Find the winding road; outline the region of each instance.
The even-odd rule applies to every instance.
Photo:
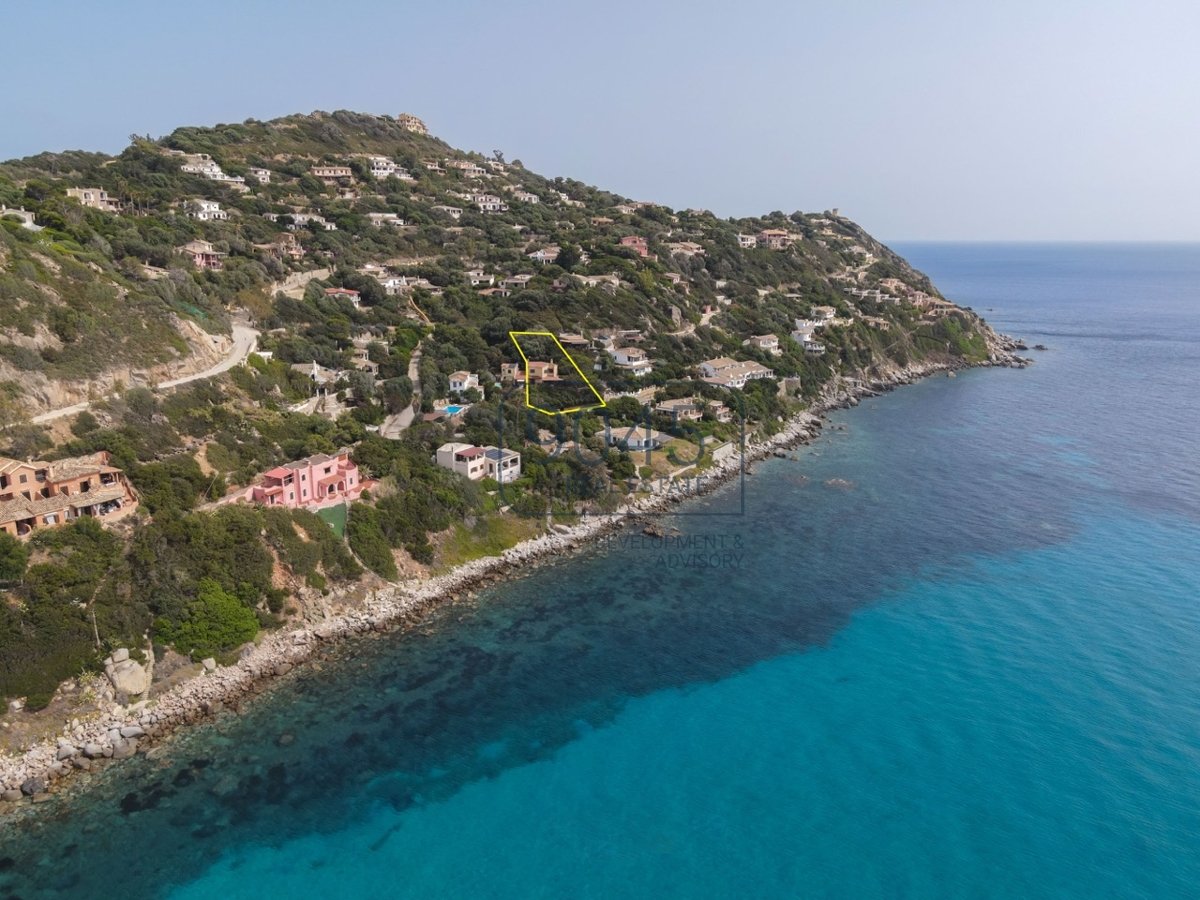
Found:
[[[244,361],[257,346],[258,331],[244,324],[236,323],[232,325],[232,345],[227,355],[217,364],[202,372],[163,382],[153,386],[154,391],[167,390],[224,373]],[[80,413],[102,400],[92,400],[40,414],[30,418],[34,424],[40,424]]]
[[[380,436],[394,440],[398,439],[401,433],[411,425],[420,406],[419,364],[421,356],[421,346],[419,342],[412,353],[408,367],[408,377],[413,387],[413,398],[409,405],[395,415],[388,417],[380,427]]]

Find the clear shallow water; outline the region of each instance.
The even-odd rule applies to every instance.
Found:
[[[930,380],[834,417],[849,430],[830,432],[796,461],[769,461],[748,480],[745,517],[681,517],[679,528],[740,553],[723,568],[690,567],[631,536],[488,593],[479,604],[444,608],[421,633],[363,641],[246,713],[189,734],[156,760],[138,760],[36,825],[0,835],[0,896],[101,896],[243,897],[990,896],[1001,897],[1194,896],[1200,876],[1200,480],[1194,448],[1200,433],[1200,247],[902,246],[943,290],[1015,334],[1052,346],[1029,371],[984,371]],[[741,507],[729,490],[690,508],[724,513]]]

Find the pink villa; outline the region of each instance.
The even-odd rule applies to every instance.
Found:
[[[359,499],[362,493],[373,482],[363,480],[356,464],[350,458],[350,450],[344,448],[333,455],[320,454],[279,466],[264,473],[261,483],[250,486],[226,498],[221,502],[247,501],[269,506],[281,506],[291,508],[321,508]]]
[[[634,235],[621,238],[620,244],[635,251],[639,256],[645,258],[649,256],[649,251],[647,242],[644,237]]]

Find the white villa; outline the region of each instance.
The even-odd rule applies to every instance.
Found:
[[[502,484],[512,482],[521,476],[521,454],[516,451],[490,446],[483,447],[457,442],[451,442],[440,446],[436,452],[436,465],[462,475],[472,480],[479,480],[486,477],[491,478]]]
[[[779,345],[778,337],[774,334],[767,334],[752,337],[743,342],[743,346],[752,347],[774,355],[780,355],[782,352]]]
[[[22,208],[11,209],[0,203],[0,218],[9,217],[14,217],[20,220],[23,228],[33,231],[40,231],[42,227],[35,224],[35,214]]]
[[[465,371],[458,371],[453,373],[449,377],[449,385],[452,392],[460,393],[473,388],[478,390],[480,386],[479,378],[477,374]]]
[[[634,347],[614,347],[607,348],[608,354],[612,357],[616,365],[635,377],[642,377],[653,371],[653,364],[642,349]]]
[[[201,199],[195,199],[187,202],[184,207],[187,216],[202,221],[228,220],[228,213],[222,210],[218,202]]]
[[[502,212],[507,211],[508,207],[499,197],[488,194],[477,194],[472,196],[473,201],[480,211],[487,212]]]
[[[741,388],[751,380],[773,377],[773,371],[756,362],[744,362],[725,357],[721,357],[701,362],[698,367],[704,381],[724,387]]]
[[[689,397],[660,401],[654,408],[654,412],[669,416],[678,421],[697,421],[702,418],[705,407],[705,401],[694,397]]]
[[[524,289],[528,284],[532,280],[533,276],[529,274],[519,274],[505,278],[501,283],[502,286],[511,290],[517,290]]]
[[[671,436],[642,425],[628,426],[612,426],[610,422],[605,424],[604,438],[607,445],[612,446],[624,443],[628,450],[655,450],[660,448],[671,439]]]
[[[395,162],[385,157],[377,156],[370,156],[368,159],[371,175],[378,180],[382,180],[394,175],[398,167]]]
[[[394,213],[368,213],[367,218],[374,227],[380,228],[386,225],[397,227],[401,227],[405,225],[405,221]]]
[[[220,166],[207,154],[184,154],[185,161],[181,166],[181,171],[190,174],[197,174],[213,181],[234,184],[244,184],[245,180],[242,176],[231,176],[224,173]]]
[[[119,212],[121,208],[121,202],[110,198],[105,190],[98,188],[69,188],[66,192],[67,196],[77,200],[83,206],[107,212]]]
[[[287,225],[288,229],[294,231],[306,226],[314,221],[328,231],[338,230],[336,224],[328,221],[321,215],[313,213],[292,212],[294,213],[265,213],[263,217],[275,223],[283,216],[290,216],[293,224]]]
[[[672,254],[687,257],[703,256],[705,252],[704,247],[696,242],[688,241],[673,243],[668,243],[667,246]]]
[[[310,173],[316,178],[327,184],[335,184],[343,180],[352,178],[352,171],[350,167],[338,165],[313,165],[310,169]]]

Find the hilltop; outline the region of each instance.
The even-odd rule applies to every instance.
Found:
[[[8,496],[11,532],[0,543],[0,694],[45,706],[60,685],[119,649],[161,662],[158,673],[187,670],[187,653],[228,653],[261,629],[321,617],[388,580],[422,578],[547,532],[549,518],[623,508],[728,462],[739,442],[779,435],[793,418],[864,385],[893,383],[936,369],[1011,361],[1010,347],[975,314],[944,299],[928,279],[836,210],[731,219],[624,197],[574,180],[539,176],[514,159],[455,150],[428,133],[420,119],[340,111],[175,131],[159,140],[139,136],[117,157],[77,151],[0,163],[0,451],[9,469],[53,472],[52,460],[105,458],[104,477],[123,472],[140,502],[118,520],[32,521],[23,505],[51,498]],[[312,513],[291,474],[335,466],[348,503]],[[44,427],[28,420],[63,407],[73,407]],[[262,506],[287,488],[294,492],[282,509]],[[211,370],[222,372],[175,387],[164,383]],[[510,332],[535,334],[518,349]]]
[[[905,319],[882,303],[846,294],[848,286],[941,299],[929,281],[847,219],[833,214],[795,214],[726,221],[702,211],[675,211],[565,179],[546,180],[517,163],[456,150],[413,127],[414,120],[347,112],[316,113],[260,122],[178,129],[160,140],[137,138],[117,157],[81,152],[46,154],[0,164],[0,205],[31,214],[33,231],[9,215],[0,231],[0,381],[32,414],[132,384],[149,384],[206,368],[225,351],[231,312],[247,308],[260,319],[269,316],[271,287],[298,273],[327,269],[361,273],[368,264],[379,294],[406,288],[405,278],[438,297],[420,307],[433,320],[488,328],[492,333],[535,326],[570,332],[603,327],[641,328],[661,338],[715,320],[732,335],[791,330],[792,316],[824,304],[884,319]],[[788,249],[769,251],[739,246],[739,234],[752,236],[775,230]],[[483,267],[492,278],[491,294],[469,291],[466,272]],[[498,282],[521,274],[534,276],[528,284]],[[715,352],[722,341],[694,338]],[[805,374],[799,359],[790,374]]]

